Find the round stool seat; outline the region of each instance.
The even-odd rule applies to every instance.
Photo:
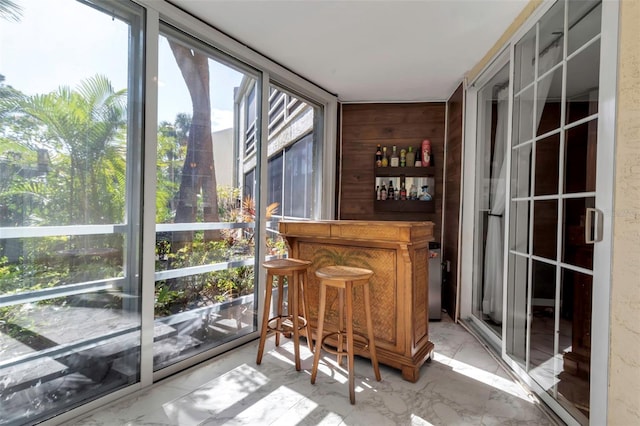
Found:
[[[312,262],[305,260],[289,258],[284,258],[282,259],[275,259],[266,261],[261,265],[265,268],[273,275],[288,274],[292,271],[299,271],[306,270]]]
[[[329,266],[318,269],[315,273],[317,277],[326,280],[336,280],[344,282],[347,281],[357,281],[368,280],[374,273],[370,270],[361,268],[345,266]]]

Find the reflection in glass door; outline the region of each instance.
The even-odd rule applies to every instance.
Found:
[[[597,227],[593,226],[595,198],[596,166],[601,5],[598,1],[558,1],[515,47],[515,59],[509,226],[509,239],[505,344],[507,356],[524,370],[550,398],[558,402],[578,421],[586,423],[589,417],[589,390],[591,343],[591,301],[593,274],[593,244],[599,236]]]
[[[504,228],[504,217],[506,196],[507,156],[509,73],[508,63],[487,82],[478,93],[478,120],[476,174],[476,212],[474,220],[474,274],[473,297],[473,314],[501,339],[502,335],[503,307]]]
[[[131,2],[85,2],[67,0],[52,2],[0,2],[2,76],[0,80],[0,267],[0,425],[36,424],[141,381],[141,311],[140,252],[140,176],[138,160],[141,152],[141,99],[144,28],[144,9]],[[5,20],[5,12],[17,9],[16,21]]]
[[[252,101],[242,115],[245,119],[233,119],[236,109],[236,94],[241,86],[255,85],[257,74],[240,66],[209,47],[164,24],[159,42],[159,80],[156,215],[156,236],[154,372],[212,349],[255,331],[256,283],[254,272],[257,212],[253,198],[253,185],[244,186],[238,167],[238,134],[249,135],[254,163],[259,146],[255,122],[259,123],[258,97],[254,92]],[[251,120],[253,127],[234,128],[239,123],[245,124]]]

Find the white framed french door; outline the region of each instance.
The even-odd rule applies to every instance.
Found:
[[[472,250],[463,251],[463,284],[462,317],[474,324],[486,340],[502,352],[502,357],[563,420],[570,424],[606,424],[606,399],[611,252],[610,248],[613,172],[615,76],[618,2],[560,0],[544,6],[512,40],[512,44],[468,89],[466,135],[472,135],[465,148],[465,173],[474,177],[465,184],[465,200],[472,201],[473,208],[463,213],[463,232]]]

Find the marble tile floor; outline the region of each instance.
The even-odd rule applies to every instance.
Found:
[[[346,370],[336,365],[335,357],[324,352],[315,386],[309,383],[313,357],[306,344],[301,347],[302,371],[296,372],[293,362],[293,345],[287,338],[276,348],[273,337],[269,339],[261,366],[255,363],[258,340],[254,341],[189,370],[164,380],[147,389],[125,398],[68,424],[75,425],[316,425],[554,425],[559,423],[520,384],[516,384],[479,342],[459,325],[445,320],[430,324],[430,334],[436,350],[434,359],[422,367],[419,382],[411,383],[402,379],[399,371],[381,365],[382,381],[376,383],[369,359],[356,358],[356,405],[349,404]]]

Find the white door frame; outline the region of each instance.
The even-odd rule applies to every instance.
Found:
[[[608,409],[610,303],[613,224],[613,190],[615,179],[615,136],[618,46],[619,0],[603,0],[602,5],[602,19],[601,38],[597,159],[596,205],[602,225],[602,240],[594,245],[592,312],[590,406],[590,425],[607,424]],[[459,285],[461,289],[460,308],[461,318],[476,325],[489,342],[501,348],[503,360],[534,390],[541,394],[543,399],[567,424],[578,424],[559,403],[546,395],[536,382],[530,379],[522,368],[507,356],[505,350],[505,328],[503,327],[502,342],[480,321],[475,318],[472,313],[473,293],[473,266],[476,169],[475,163],[477,136],[478,90],[505,64],[503,55],[508,48],[512,68],[514,45],[543,15],[552,6],[553,1],[541,5],[514,34],[481,73],[466,85],[466,93],[463,156],[463,173],[465,177],[462,192],[463,204],[461,229],[460,272]],[[509,117],[512,117],[512,87],[510,87]],[[508,220],[510,212],[508,202],[504,216]],[[505,290],[503,312],[506,312],[506,294]],[[505,284],[509,276],[504,273]],[[508,179],[507,192],[510,186]],[[505,260],[505,270],[508,264]]]

